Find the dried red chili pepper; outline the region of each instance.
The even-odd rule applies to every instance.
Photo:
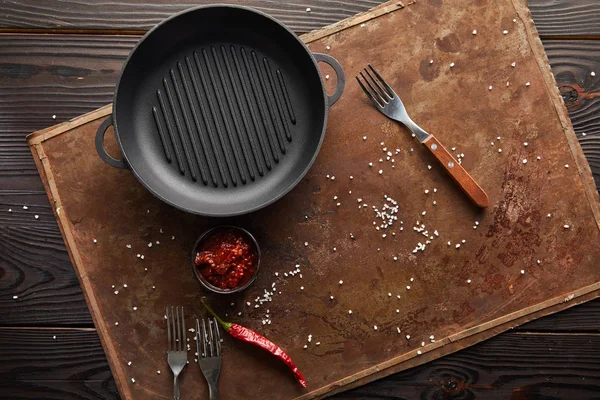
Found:
[[[238,324],[223,321],[208,305],[204,296],[201,300],[206,309],[214,316],[222,327],[231,335],[236,338],[261,348],[272,354],[284,362],[294,375],[296,379],[303,387],[307,386],[306,381],[297,367],[288,355],[277,345],[263,336],[245,327]]]

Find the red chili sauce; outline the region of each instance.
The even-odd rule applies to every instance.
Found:
[[[249,281],[256,271],[257,254],[253,243],[249,242],[243,233],[229,229],[216,231],[208,238],[204,242],[200,244],[195,257],[195,264],[204,278],[213,285],[222,289],[233,289],[243,285]]]

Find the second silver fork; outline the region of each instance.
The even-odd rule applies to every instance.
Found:
[[[209,400],[218,400],[218,391],[217,384],[220,373],[222,362],[222,349],[218,323],[214,317],[207,320],[202,320],[202,325],[200,328],[200,321],[196,318],[196,340],[198,356],[198,363],[203,374],[209,386]]]

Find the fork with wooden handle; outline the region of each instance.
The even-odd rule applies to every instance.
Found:
[[[359,73],[362,80],[357,75],[356,78],[362,89],[378,110],[389,118],[398,121],[405,125],[417,138],[430,151],[469,198],[478,206],[483,208],[488,206],[489,202],[487,194],[458,162],[454,159],[450,153],[433,135],[428,133],[411,120],[407,113],[404,105],[399,97],[370,64]]]

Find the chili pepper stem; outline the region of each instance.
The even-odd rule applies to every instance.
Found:
[[[223,321],[212,309],[206,302],[206,298],[204,295],[201,299],[202,304],[203,304],[209,313],[216,318],[216,319],[223,328],[227,331],[231,330],[232,324],[233,323],[229,322]]]

